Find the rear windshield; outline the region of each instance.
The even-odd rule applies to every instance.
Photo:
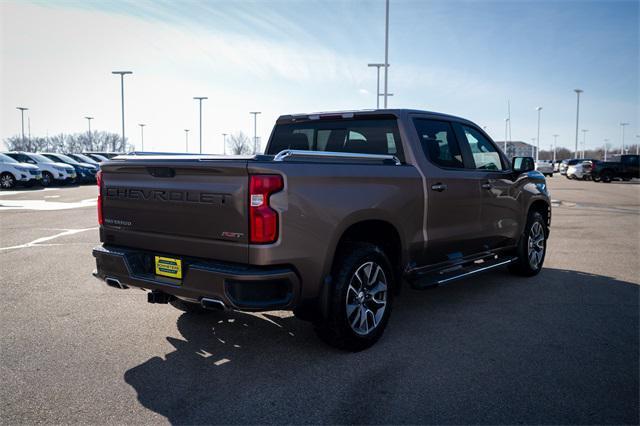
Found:
[[[401,144],[396,119],[344,119],[342,120],[317,120],[286,124],[280,124],[276,126],[268,147],[266,154],[274,156],[285,149],[373,154],[395,155],[402,160]]]

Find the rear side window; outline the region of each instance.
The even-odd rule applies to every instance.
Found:
[[[277,124],[267,150],[266,154],[275,155],[284,150],[290,149],[295,150],[306,150],[371,154],[394,155],[401,155],[400,139],[396,119],[344,119],[342,120],[317,120],[286,124]]]
[[[440,166],[450,168],[464,168],[463,157],[452,127],[449,122],[426,119],[413,119],[423,151],[432,162]]]

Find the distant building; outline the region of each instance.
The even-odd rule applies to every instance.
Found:
[[[535,157],[535,152],[536,148],[532,145],[521,141],[511,141],[507,143],[506,154],[508,158],[528,156],[527,157]],[[499,148],[504,151],[504,141],[495,141]]]

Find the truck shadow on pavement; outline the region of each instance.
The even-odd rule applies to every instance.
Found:
[[[638,424],[639,285],[608,277],[557,269],[545,269],[537,278],[519,279],[502,270],[428,291],[405,289],[395,302],[393,315],[383,338],[371,349],[358,353],[345,353],[326,346],[316,337],[310,324],[286,316],[225,313],[182,314],[176,323],[182,338],[166,337],[176,350],[162,356],[156,356],[126,371],[123,379],[136,390],[140,404],[177,424],[352,423],[367,424],[398,423],[459,424]]]

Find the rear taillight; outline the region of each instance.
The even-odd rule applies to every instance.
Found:
[[[283,180],[280,175],[250,175],[249,196],[249,209],[250,243],[262,244],[275,242],[278,238],[278,213],[270,207],[269,202],[270,195],[282,190],[284,186]]]
[[[102,170],[99,170],[96,174],[96,180],[98,188],[99,194],[98,192],[97,205],[98,221],[99,225],[103,225],[103,215],[102,206],[103,202],[102,185]]]

